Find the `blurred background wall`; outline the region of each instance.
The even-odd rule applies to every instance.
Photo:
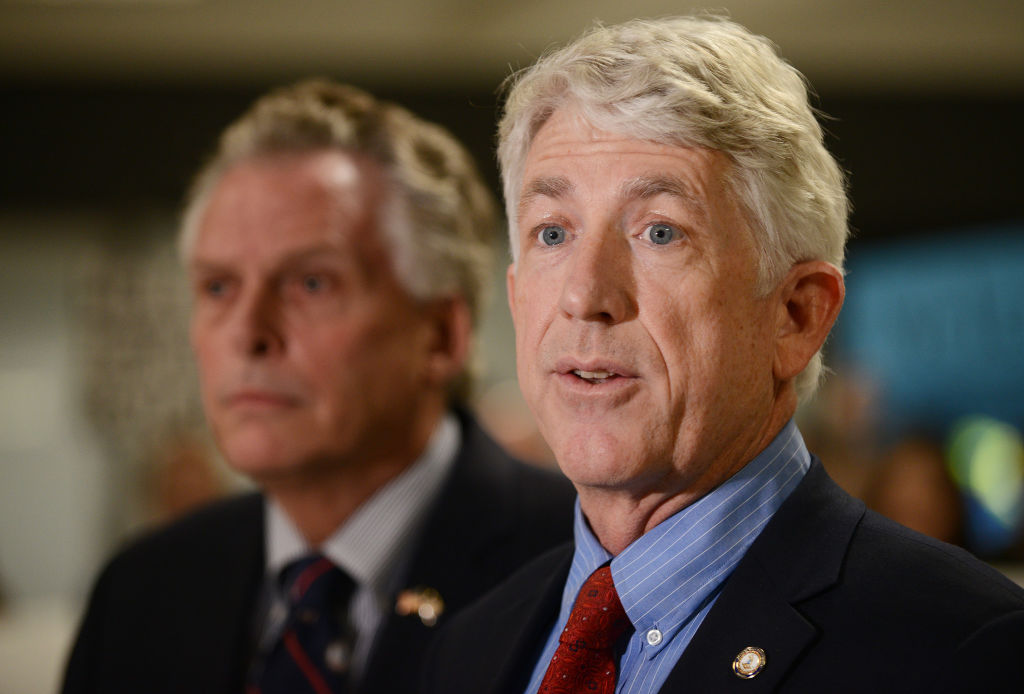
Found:
[[[657,0],[478,3],[461,0],[302,0],[0,0],[0,108],[3,165],[0,169],[0,623],[0,694],[52,691],[81,602],[103,558],[128,535],[241,483],[224,472],[204,433],[185,333],[186,296],[173,245],[179,202],[191,176],[224,126],[270,86],[311,75],[325,75],[365,87],[446,125],[470,147],[497,192],[492,148],[498,85],[506,75],[594,22],[691,11],[702,6]],[[855,233],[849,252],[849,300],[828,351],[835,371],[819,398],[799,415],[810,443],[844,485],[877,508],[930,533],[967,545],[1013,574],[1022,555],[1024,382],[1024,273],[1024,174],[1024,4],[1014,0],[736,0],[725,5],[733,18],[776,41],[782,53],[809,77],[825,114],[830,147],[849,171]],[[489,425],[522,454],[543,462],[547,454],[517,402],[511,334],[500,278],[496,278],[495,297],[483,334],[487,372],[477,405]]]

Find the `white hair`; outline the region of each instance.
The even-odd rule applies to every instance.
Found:
[[[797,262],[822,259],[842,270],[849,209],[843,172],[823,145],[823,132],[810,105],[804,76],[778,56],[771,42],[724,18],[709,16],[632,21],[614,27],[597,26],[566,47],[545,55],[535,64],[512,77],[500,125],[498,151],[511,241],[513,237],[525,162],[533,138],[544,123],[561,107],[575,107],[596,128],[659,143],[722,151],[733,163],[728,183],[741,204],[758,248],[760,287],[767,294]],[[823,367],[819,351],[794,382],[801,400],[814,393]],[[517,244],[512,243],[513,260],[517,259]]]
[[[366,156],[380,165],[395,191],[381,211],[381,233],[392,235],[393,261],[397,278],[411,295],[422,300],[457,295],[466,300],[475,323],[485,302],[492,275],[493,241],[498,222],[494,202],[469,153],[444,128],[420,119],[399,105],[378,99],[357,88],[317,78],[277,89],[257,100],[248,111],[226,129],[211,160],[200,170],[187,197],[179,238],[179,249],[186,258],[193,246],[208,199],[224,173],[240,161],[268,155],[301,153],[331,149]],[[451,390],[458,397],[466,396],[471,378],[466,371]]]

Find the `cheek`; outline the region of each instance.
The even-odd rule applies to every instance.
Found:
[[[354,391],[347,396],[357,398],[371,396],[376,389],[394,381],[409,378],[410,370],[416,368],[424,340],[418,322],[393,306],[381,308],[349,316],[343,321],[333,321],[342,327],[323,331],[306,343],[306,349],[295,355],[307,377],[314,383],[333,384],[336,391]],[[390,315],[395,320],[380,321],[380,315]]]
[[[365,370],[359,367],[358,361],[364,357],[358,341],[353,339],[353,333],[348,330],[332,330],[313,334],[310,339],[293,342],[291,361],[302,369],[315,382],[321,380],[328,382],[349,371],[358,374]]]
[[[534,330],[533,326],[536,321],[536,317],[538,304],[527,291],[529,284],[525,276],[518,279],[515,287],[514,300],[510,305],[516,343],[517,355],[529,350],[534,341]]]
[[[651,311],[648,322],[650,335],[656,344],[668,376],[667,386],[673,398],[685,398],[693,406],[710,398],[720,389],[729,388],[728,381],[738,374],[738,370],[754,366],[748,363],[753,340],[752,327],[718,296],[711,293],[702,296],[692,291],[687,297],[663,301]]]
[[[189,342],[192,353],[197,362],[201,362],[204,358],[207,344],[208,344],[208,332],[198,320],[194,313],[192,319],[189,324]]]
[[[539,356],[542,350],[541,342],[542,334],[535,324],[525,323],[521,321],[516,324],[516,369],[520,391],[530,411],[536,415],[545,402],[543,391],[546,382],[544,376],[543,361]]]
[[[199,377],[201,390],[204,394],[213,388],[215,379],[219,376],[224,377],[226,370],[220,366],[222,359],[218,357],[218,352],[213,348],[213,344],[206,335],[195,335],[192,340],[192,351]]]
[[[230,356],[230,348],[225,319],[200,308],[195,308],[189,327],[189,336],[192,352],[200,368],[223,361]]]
[[[526,314],[515,324],[517,369],[521,382],[541,379],[546,363],[543,357],[545,350],[545,340],[550,337],[547,327],[551,324],[542,315],[532,314]]]
[[[733,319],[726,319],[720,329],[721,339],[720,346],[723,351],[722,368],[726,372],[723,377],[729,381],[733,390],[739,390],[760,397],[763,389],[771,387],[771,375],[772,351],[770,333],[767,327],[766,315],[748,306],[736,307]]]

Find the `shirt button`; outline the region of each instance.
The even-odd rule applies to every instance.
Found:
[[[663,636],[661,631],[657,629],[652,629],[647,632],[646,637],[647,642],[651,646],[656,646],[660,644],[662,640]]]

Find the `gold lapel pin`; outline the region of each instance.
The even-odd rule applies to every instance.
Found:
[[[395,608],[397,615],[408,616],[415,614],[426,627],[434,627],[444,610],[444,603],[439,593],[431,588],[417,587],[411,589],[407,589],[400,592],[397,597]]]
[[[766,664],[766,655],[764,650],[756,647],[746,647],[735,658],[733,662],[733,670],[736,675],[743,679],[751,679],[757,676],[764,668]]]

